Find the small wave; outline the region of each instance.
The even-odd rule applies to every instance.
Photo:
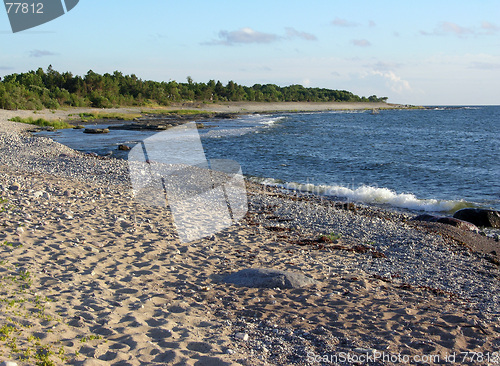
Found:
[[[274,126],[279,122],[286,118],[285,116],[256,115],[255,115],[250,116],[246,116],[234,121],[236,123],[240,122],[242,126],[237,126],[230,128],[216,128],[208,131],[202,134],[202,137],[207,138],[214,138],[231,137],[242,136],[251,133],[258,133],[262,129]]]
[[[333,185],[335,186],[294,183],[287,183],[270,178],[257,180],[262,184],[278,186],[291,190],[310,193],[327,196],[347,198],[349,200],[370,204],[383,204],[411,210],[433,212],[445,212],[452,213],[462,208],[471,207],[475,204],[462,200],[419,199],[414,194],[408,193],[398,193],[388,188],[383,188],[368,186],[364,185],[354,189],[348,187]]]
[[[233,137],[240,136],[256,131],[256,128],[250,127],[242,127],[244,128],[224,129],[219,129],[211,130],[207,132],[202,134],[201,136],[205,138],[217,138],[228,137],[232,136]]]
[[[266,119],[265,119],[259,122],[262,125],[270,126],[274,125],[279,122],[285,119],[284,115],[279,117],[277,117]]]

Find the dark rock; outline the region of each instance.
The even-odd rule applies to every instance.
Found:
[[[229,275],[222,280],[227,283],[231,283],[240,286],[264,288],[299,288],[317,283],[315,280],[302,274],[286,271],[272,269],[258,268],[248,268]]]
[[[456,212],[453,216],[455,218],[469,222],[477,226],[485,227],[489,227],[500,228],[500,212],[498,211],[485,209],[471,208],[465,208]]]
[[[417,221],[432,222],[436,222],[454,226],[463,230],[478,231],[478,228],[473,224],[469,222],[455,218],[449,217],[444,217],[433,215],[427,214],[423,214],[411,219]]]
[[[131,147],[127,146],[129,145],[122,144],[118,146],[118,150],[124,151],[128,151],[131,150]]]
[[[428,214],[423,214],[413,218],[412,220],[418,221],[433,222],[437,222],[437,220],[441,217],[437,216]]]
[[[75,129],[83,129],[86,128],[82,125],[76,125],[72,128]]]
[[[109,133],[109,129],[107,128],[101,129],[103,128],[85,128],[83,132],[85,133],[92,134],[98,134]]]
[[[18,182],[14,182],[10,187],[9,185],[9,190],[14,191],[19,191],[21,187],[21,186]]]
[[[239,117],[239,114],[235,113],[217,113],[214,117],[218,119],[234,119]]]
[[[437,220],[437,222],[446,224],[454,226],[461,229],[473,231],[479,231],[476,225],[473,224],[469,222],[455,218],[447,217],[442,217]]]

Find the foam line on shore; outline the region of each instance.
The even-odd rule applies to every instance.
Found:
[[[267,185],[277,186],[294,191],[305,192],[323,196],[336,197],[341,197],[350,200],[370,204],[386,204],[394,207],[418,211],[435,212],[443,212],[452,213],[462,208],[475,206],[473,203],[462,200],[421,199],[410,193],[398,193],[388,188],[363,185],[357,188],[351,188],[339,185],[320,185],[296,183],[294,182],[286,183],[271,178],[261,179],[252,178],[255,180]]]

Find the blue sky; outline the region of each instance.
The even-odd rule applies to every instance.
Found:
[[[5,11],[0,11],[0,75],[23,72],[52,64],[55,69],[84,76],[89,69],[102,73],[118,70],[128,74],[133,73],[143,79],[185,81],[188,76],[202,83],[212,79],[225,83],[230,80],[245,85],[272,83],[280,85],[301,84],[306,86],[348,90],[365,97],[373,94],[390,97],[388,102],[428,105],[500,104],[500,0],[464,1],[352,1],[322,0],[210,1],[128,0],[112,1],[80,0],[79,4],[64,16],[30,30],[13,34]]]

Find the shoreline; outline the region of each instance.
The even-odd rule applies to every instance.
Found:
[[[201,113],[234,114],[269,113],[292,112],[327,111],[340,110],[361,110],[384,109],[408,109],[409,107],[404,105],[378,102],[379,103],[363,102],[350,103],[344,102],[270,102],[236,102],[216,103],[212,104],[204,103],[188,102],[159,107],[131,107],[109,108],[104,109],[96,108],[85,108],[75,107],[53,110],[42,110],[38,111],[28,110],[8,110],[0,109],[0,121],[6,121],[11,118],[18,116],[22,118],[26,118],[31,117],[35,119],[42,118],[49,120],[61,120],[70,122],[81,120],[77,115],[81,113],[114,113],[135,115],[144,111],[149,113],[154,112],[185,110],[199,110]]]
[[[380,353],[398,355],[451,354],[455,352],[494,352],[500,345],[500,299],[492,294],[499,293],[499,267],[489,262],[481,249],[472,247],[482,237],[439,224],[426,225],[411,221],[410,215],[363,205],[347,206],[318,197],[284,192],[280,189],[247,182],[249,212],[241,222],[209,237],[187,244],[179,243],[169,211],[140,205],[131,198],[125,162],[85,156],[47,138],[21,133],[32,126],[0,121],[0,193],[11,205],[0,215],[0,242],[9,243],[0,247],[3,262],[0,275],[4,284],[0,297],[19,300],[16,309],[0,301],[0,322],[21,330],[17,340],[21,349],[30,348],[28,337],[34,335],[55,352],[51,357],[56,364],[93,365],[116,364],[137,365],[146,364],[289,365],[311,365],[307,355],[333,355],[341,352],[357,355]],[[302,273],[318,281],[314,286],[292,289],[239,287],[221,282],[223,275],[251,267],[265,267]],[[8,342],[0,342],[1,360],[12,360]],[[45,317],[37,318],[35,293],[42,298]],[[338,238],[331,242],[318,241],[318,236],[331,234]],[[68,360],[63,361],[56,355],[62,346]],[[30,292],[21,291],[28,278]],[[8,280],[24,274],[18,282]],[[33,327],[22,327],[27,321]]]

